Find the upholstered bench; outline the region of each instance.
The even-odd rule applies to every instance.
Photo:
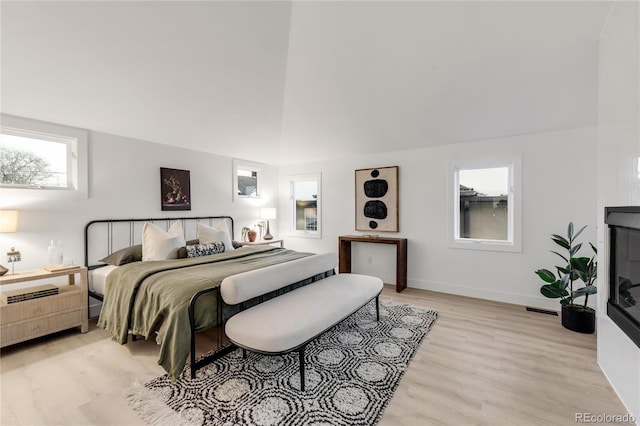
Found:
[[[296,351],[299,352],[301,391],[305,389],[304,370],[304,352],[307,344],[357,311],[372,300],[376,299],[376,316],[379,320],[379,296],[384,284],[379,278],[356,274],[341,274],[330,276],[241,311],[226,321],[225,332],[230,341],[240,348],[268,355],[278,355]],[[291,275],[290,261],[286,276],[278,273],[285,270],[277,265],[261,269],[262,274],[256,274],[258,270],[232,276],[225,279],[221,285],[221,294],[226,304],[235,305],[288,284],[297,278]],[[323,271],[337,267],[337,256],[333,254],[321,254],[312,259],[306,258],[295,261],[299,263],[301,275],[308,276],[315,274],[314,270]]]

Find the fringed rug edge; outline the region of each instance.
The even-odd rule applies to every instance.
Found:
[[[154,426],[193,426],[194,424],[188,421],[162,401],[159,395],[146,387],[140,381],[136,380],[129,389],[125,390],[123,394],[129,405],[136,413],[141,418],[146,422]]]

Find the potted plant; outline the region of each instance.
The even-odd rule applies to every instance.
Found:
[[[557,276],[552,272],[546,269],[539,269],[535,272],[546,284],[541,287],[540,291],[543,296],[550,298],[559,298],[562,309],[562,324],[565,328],[582,333],[593,333],[595,329],[595,310],[587,306],[589,295],[597,293],[595,283],[597,276],[597,249],[593,244],[589,243],[594,253],[592,257],[577,256],[583,244],[576,243],[576,239],[585,229],[586,225],[574,233],[573,223],[569,223],[566,238],[556,234],[552,234],[552,240],[566,252],[565,254],[555,251],[551,251],[564,261],[563,266],[556,266]],[[575,281],[582,281],[585,285],[574,290]],[[577,304],[576,299],[585,296],[584,304]]]

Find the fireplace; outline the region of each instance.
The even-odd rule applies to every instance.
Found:
[[[609,299],[607,305],[607,314],[629,337],[636,345],[640,348],[640,206],[635,207],[605,207],[605,222],[609,228],[609,248],[610,252],[609,275]]]

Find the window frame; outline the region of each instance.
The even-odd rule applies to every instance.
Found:
[[[448,177],[448,189],[449,207],[448,214],[449,248],[511,252],[522,252],[522,156],[506,156],[498,157],[471,159],[461,159],[450,162]],[[499,168],[507,167],[509,180],[508,185],[508,240],[498,240],[460,237],[460,195],[459,172],[463,170]]]
[[[88,199],[88,154],[89,130],[83,129],[4,114],[1,114],[0,133],[37,139],[53,142],[67,143],[67,187],[62,187],[11,185],[0,185],[0,190],[9,196],[15,197],[19,199],[24,198]]]
[[[321,172],[315,173],[307,173],[303,174],[289,175],[289,186],[290,190],[289,201],[289,207],[290,211],[289,220],[289,236],[311,238],[322,238],[322,185]],[[295,184],[299,182],[315,182],[317,186],[316,209],[316,230],[296,230],[296,209]]]
[[[241,199],[258,199],[262,198],[261,191],[261,184],[263,164],[239,159],[232,159],[232,195],[234,201]],[[244,195],[238,194],[238,170],[245,170],[256,173],[256,190],[254,195]]]

